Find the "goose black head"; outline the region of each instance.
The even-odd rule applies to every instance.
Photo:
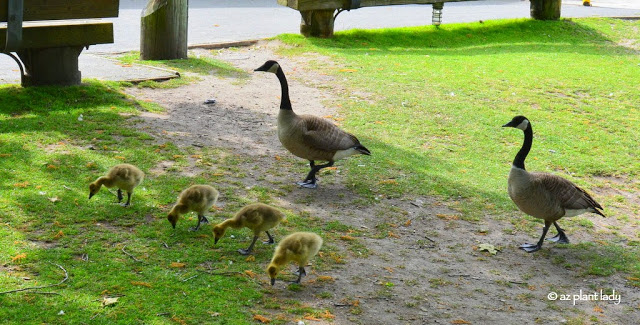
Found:
[[[275,74],[278,70],[280,67],[280,66],[277,62],[273,60],[266,61],[263,65],[253,71],[259,71],[270,72]]]
[[[530,123],[528,119],[524,116],[520,115],[519,116],[515,116],[509,123],[503,125],[502,127],[510,127],[517,128],[522,130],[526,130]]]

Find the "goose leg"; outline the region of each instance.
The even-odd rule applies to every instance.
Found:
[[[271,234],[267,231],[265,231],[269,239],[269,240],[263,243],[268,244],[273,244],[275,243],[274,239]]]
[[[250,245],[247,249],[239,249],[238,252],[242,255],[249,255],[251,252],[257,239],[258,239],[258,236],[254,236],[252,241]]]
[[[565,233],[563,229],[561,229],[557,223],[558,222],[553,222],[554,226],[555,226],[558,233],[557,235],[551,238],[549,238],[546,240],[553,242],[567,244],[569,243],[569,240]]]
[[[333,166],[334,162],[330,160],[327,164],[321,165],[315,165],[315,161],[310,161],[310,164],[311,170],[308,174],[304,181],[296,183],[300,186],[307,188],[316,188],[317,186],[316,182],[317,180],[315,176],[317,172],[323,168],[329,167]]]
[[[551,222],[549,221],[545,221],[545,225],[543,229],[543,232],[537,244],[533,244],[527,243],[521,245],[518,247],[530,253],[534,252],[540,249],[542,246],[545,237],[551,224]]]
[[[121,202],[123,198],[122,190],[120,189],[118,189],[117,192],[118,203],[122,203]]]

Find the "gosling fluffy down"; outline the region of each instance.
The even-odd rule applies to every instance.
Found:
[[[136,187],[143,181],[145,174],[139,169],[137,167],[130,164],[119,164],[112,167],[105,176],[100,177],[89,185],[89,199],[91,199],[100,189],[103,185],[108,188],[116,187],[117,189],[118,204],[123,200],[122,190],[127,191],[127,200],[124,206],[129,206],[134,187]]]
[[[321,247],[323,242],[322,238],[315,233],[307,232],[295,232],[283,238],[276,248],[272,259],[267,268],[267,273],[270,278],[271,285],[275,285],[275,279],[281,268],[291,261],[298,263],[298,277],[295,283],[300,283],[302,275],[306,275],[305,267],[310,259],[317,254]]]
[[[226,229],[230,227],[236,229],[246,227],[253,231],[254,236],[250,245],[247,249],[239,249],[238,252],[243,255],[250,254],[259,235],[262,231],[266,232],[269,239],[267,243],[274,244],[274,239],[268,230],[273,228],[279,224],[285,217],[281,211],[271,206],[261,203],[254,203],[246,206],[236,213],[234,217],[226,220],[220,223],[213,228],[215,239],[215,245],[224,234]]]
[[[211,207],[217,203],[219,192],[213,187],[206,185],[194,185],[184,190],[183,190],[179,196],[176,204],[169,213],[167,218],[175,230],[175,228],[178,218],[182,215],[192,211],[196,212],[198,215],[198,221],[196,227],[191,229],[196,232],[202,223],[208,223],[209,221],[204,215]]]

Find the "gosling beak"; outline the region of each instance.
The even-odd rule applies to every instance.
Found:
[[[220,238],[215,238],[214,241],[214,245],[216,245],[219,239]]]
[[[276,280],[274,279],[276,278],[271,278],[273,279],[270,279],[271,286],[273,286],[274,285]]]
[[[89,195],[89,199],[91,199],[94,194],[90,193]]]

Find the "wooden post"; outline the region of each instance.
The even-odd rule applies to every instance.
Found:
[[[540,20],[557,20],[560,18],[561,6],[561,0],[530,0],[530,15],[533,19]]]
[[[188,0],[149,0],[145,9],[143,10],[141,20],[141,44],[140,49],[141,55],[141,59],[146,60],[181,59],[187,58],[187,38],[188,16]]]
[[[314,37],[329,38],[333,36],[334,24],[334,15],[335,9],[331,9],[329,10],[310,10],[300,11],[302,18],[300,29],[300,33],[306,37]]]
[[[25,75],[22,81],[22,87],[34,86],[55,85],[65,86],[79,85],[81,81],[81,73],[78,69],[78,57],[83,49],[80,45],[76,47],[62,47],[20,50],[17,52],[25,67]]]

